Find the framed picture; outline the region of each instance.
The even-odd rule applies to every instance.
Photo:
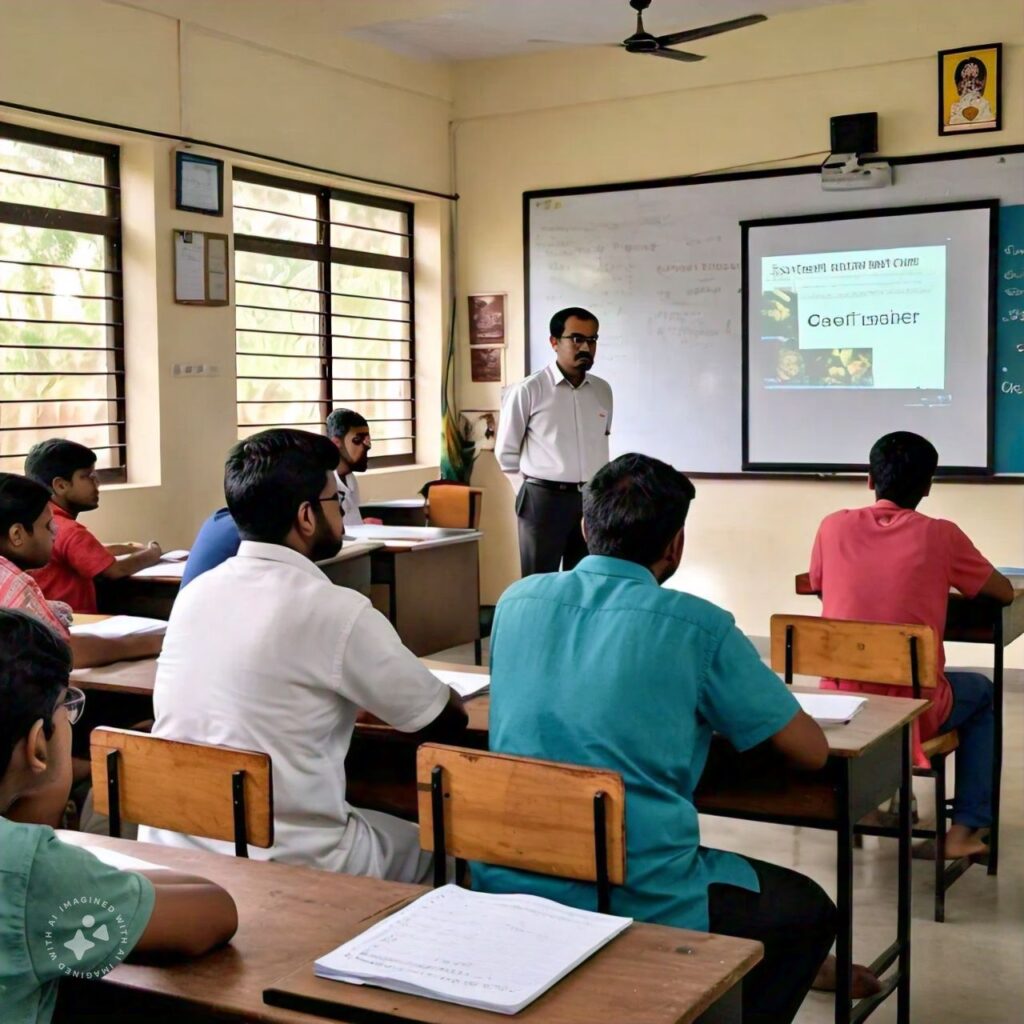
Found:
[[[469,333],[471,346],[505,344],[505,312],[506,294],[494,294],[472,295],[468,296],[469,316]]]
[[[495,446],[497,426],[499,414],[499,410],[461,410],[460,417],[463,437],[474,444],[477,450],[493,450]]]
[[[942,51],[938,53],[938,82],[939,92],[938,135],[950,135],[965,132],[984,132],[1001,130],[1001,80],[1002,44],[996,43]]]
[[[176,209],[216,216],[224,216],[224,161],[193,153],[187,150],[176,150],[174,154],[175,164],[174,182],[175,186],[174,200]]]
[[[471,378],[473,382],[500,383],[504,382],[503,365],[503,356],[504,348],[500,346],[490,346],[486,347],[475,347],[470,349],[471,365]]]

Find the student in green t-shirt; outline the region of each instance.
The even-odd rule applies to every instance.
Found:
[[[61,842],[50,827],[13,821],[7,814],[23,796],[45,796],[63,804],[71,784],[71,725],[81,714],[86,695],[69,685],[71,654],[65,642],[40,621],[22,612],[0,609],[0,1019],[7,1024],[48,1024],[53,1013],[60,977],[102,977],[131,953],[199,956],[231,939],[237,927],[237,910],[229,894],[210,881],[169,871],[131,872],[111,868],[85,850]]]

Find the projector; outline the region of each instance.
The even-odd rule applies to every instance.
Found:
[[[834,191],[882,188],[892,184],[892,167],[885,161],[861,163],[858,154],[831,154],[821,166],[821,188],[826,191]]]

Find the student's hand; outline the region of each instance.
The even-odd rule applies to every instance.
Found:
[[[383,520],[379,518],[373,517],[366,517],[363,521],[365,525],[384,525]]]
[[[156,560],[159,560],[163,554],[162,546],[156,541],[151,541],[146,545],[145,550],[149,553],[156,556]],[[142,550],[142,546],[140,545],[140,550]]]

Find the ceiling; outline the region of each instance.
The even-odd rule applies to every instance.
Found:
[[[617,43],[635,30],[636,17],[627,0],[467,0],[449,5],[449,9],[402,20],[383,19],[349,31],[347,35],[420,59],[465,61],[501,57],[552,50],[570,46]],[[654,0],[644,16],[645,28],[656,36],[756,13],[770,16],[786,11],[842,3],[846,0]],[[377,3],[370,5],[383,13],[388,3]],[[701,52],[699,44],[692,44],[686,48]],[[718,39],[709,45],[720,46]]]
[[[308,47],[324,60],[323,50],[353,41],[368,42],[406,57],[436,62],[478,60],[541,52],[572,46],[619,42],[635,30],[635,14],[626,0],[127,0],[125,0],[107,0],[123,6],[146,10],[291,51],[295,40],[308,36]],[[827,6],[852,0],[653,0],[644,18],[646,28],[656,36],[755,13],[771,17],[789,11]],[[711,53],[725,45],[726,35],[688,47],[696,51]],[[754,33],[758,25],[741,31]]]

